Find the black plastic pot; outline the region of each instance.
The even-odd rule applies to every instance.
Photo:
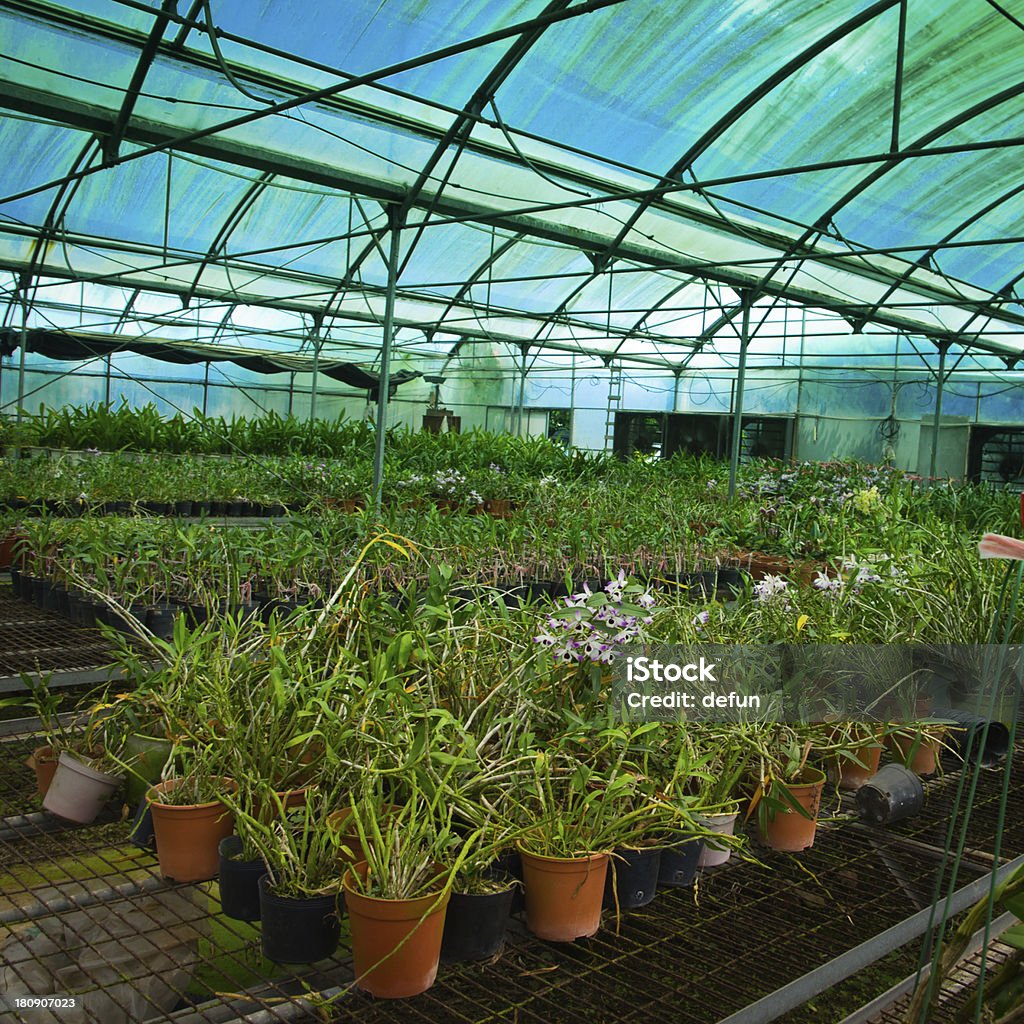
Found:
[[[707,570],[690,573],[689,592],[690,596],[697,599],[710,598],[714,596],[717,585],[717,570]]]
[[[148,852],[155,852],[156,848],[155,835],[152,818],[151,807],[147,799],[143,798],[138,805],[129,834],[129,840],[136,846]]]
[[[1005,757],[1008,751],[1009,741],[1008,729],[1001,722],[989,721],[983,747],[981,741],[982,733],[987,720],[983,717],[962,710],[942,709],[934,709],[933,718],[951,720],[957,724],[949,729],[949,739],[955,744],[957,753],[962,761],[968,758],[984,767],[992,767]]]
[[[31,579],[30,585],[31,589],[30,599],[37,607],[43,607],[46,598],[52,588],[50,581],[46,579],[36,577]]]
[[[662,848],[657,883],[659,887],[688,887],[693,885],[698,868],[699,858],[704,846],[704,840],[700,837],[693,837]]]
[[[267,888],[269,878],[265,873],[259,880],[260,917],[262,924],[262,951],[266,958],[277,963],[296,964],[312,963],[330,957],[337,948],[340,936],[340,922],[337,911],[338,897],[334,895],[295,899],[276,895]]]
[[[531,581],[518,584],[508,583],[499,585],[499,589],[503,591],[502,596],[506,605],[510,607],[517,607],[522,603],[530,603],[538,600],[542,597],[551,595],[552,582],[547,581]]]
[[[275,611],[279,619],[285,618],[297,610],[299,606],[298,602],[291,600],[286,600],[274,598],[269,598],[260,604],[259,618],[268,623]]]
[[[624,848],[616,850],[607,874],[605,893],[605,906],[613,908],[616,904],[616,894],[619,909],[625,910],[643,907],[652,901],[656,893],[662,852],[660,848],[647,848],[635,849]]]
[[[918,813],[924,803],[924,790],[920,779],[910,770],[899,764],[888,764],[868,780],[857,792],[857,805],[860,816],[872,824],[881,825],[891,824]]]
[[[88,605],[82,596],[76,593],[69,592],[67,596],[68,606],[67,618],[74,624],[79,625],[84,625],[86,613],[88,609]],[[91,616],[91,609],[88,614]]]
[[[260,920],[260,897],[259,880],[266,872],[266,867],[262,859],[242,860],[242,840],[236,834],[221,840],[219,844],[219,884],[222,913],[234,919],[249,922]]]
[[[497,876],[506,875],[518,883],[514,886],[509,913],[515,914],[525,910],[525,895],[523,885],[523,872],[520,854],[515,850],[509,850],[499,855],[493,867]]]
[[[146,618],[146,626],[155,636],[161,639],[168,640],[172,638],[176,617],[180,609],[175,605],[168,602],[150,607],[147,611]]]
[[[738,568],[721,567],[717,570],[715,586],[715,596],[721,600],[732,600],[743,591],[743,574]]]
[[[210,611],[205,605],[197,603],[187,603],[182,606],[189,626],[194,628],[200,626],[206,622],[210,615]]]
[[[457,962],[487,959],[497,954],[502,947],[514,897],[519,887],[511,883],[506,891],[490,894],[468,894],[452,892],[447,908],[441,950],[441,959],[447,962]]]
[[[68,607],[66,593],[61,587],[56,584],[52,584],[45,590],[41,607],[46,610],[66,616]]]

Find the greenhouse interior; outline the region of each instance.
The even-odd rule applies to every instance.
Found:
[[[462,0],[0,0],[0,819],[0,1019],[25,1024],[272,1024],[307,1021],[445,1024],[1021,1024],[1024,1020],[1024,747],[1017,734],[1024,669],[1024,9],[1019,0]]]

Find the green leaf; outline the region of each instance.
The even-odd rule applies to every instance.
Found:
[[[1013,926],[1002,933],[999,940],[1024,951],[1024,922]]]
[[[1022,892],[1001,901],[1004,907],[1020,919],[1024,920],[1024,892]]]

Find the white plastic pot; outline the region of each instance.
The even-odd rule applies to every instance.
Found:
[[[702,868],[715,866],[726,863],[730,858],[733,845],[724,843],[720,844],[710,837],[705,839],[705,845],[701,852],[698,866]],[[701,819],[701,824],[711,831],[723,835],[733,835],[738,812],[709,815]]]
[[[93,769],[65,750],[60,755],[56,772],[42,805],[45,810],[67,820],[81,824],[89,824],[95,820],[107,802],[124,780],[124,775],[113,775]]]

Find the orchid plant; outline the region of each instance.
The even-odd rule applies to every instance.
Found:
[[[643,642],[645,629],[654,621],[653,609],[657,601],[650,590],[628,578],[621,570],[617,577],[606,584],[603,590],[593,592],[585,582],[581,591],[563,599],[563,606],[547,613],[544,627],[534,639],[536,643],[550,649],[551,656],[558,662],[572,664],[609,665],[620,653],[624,645]]]

